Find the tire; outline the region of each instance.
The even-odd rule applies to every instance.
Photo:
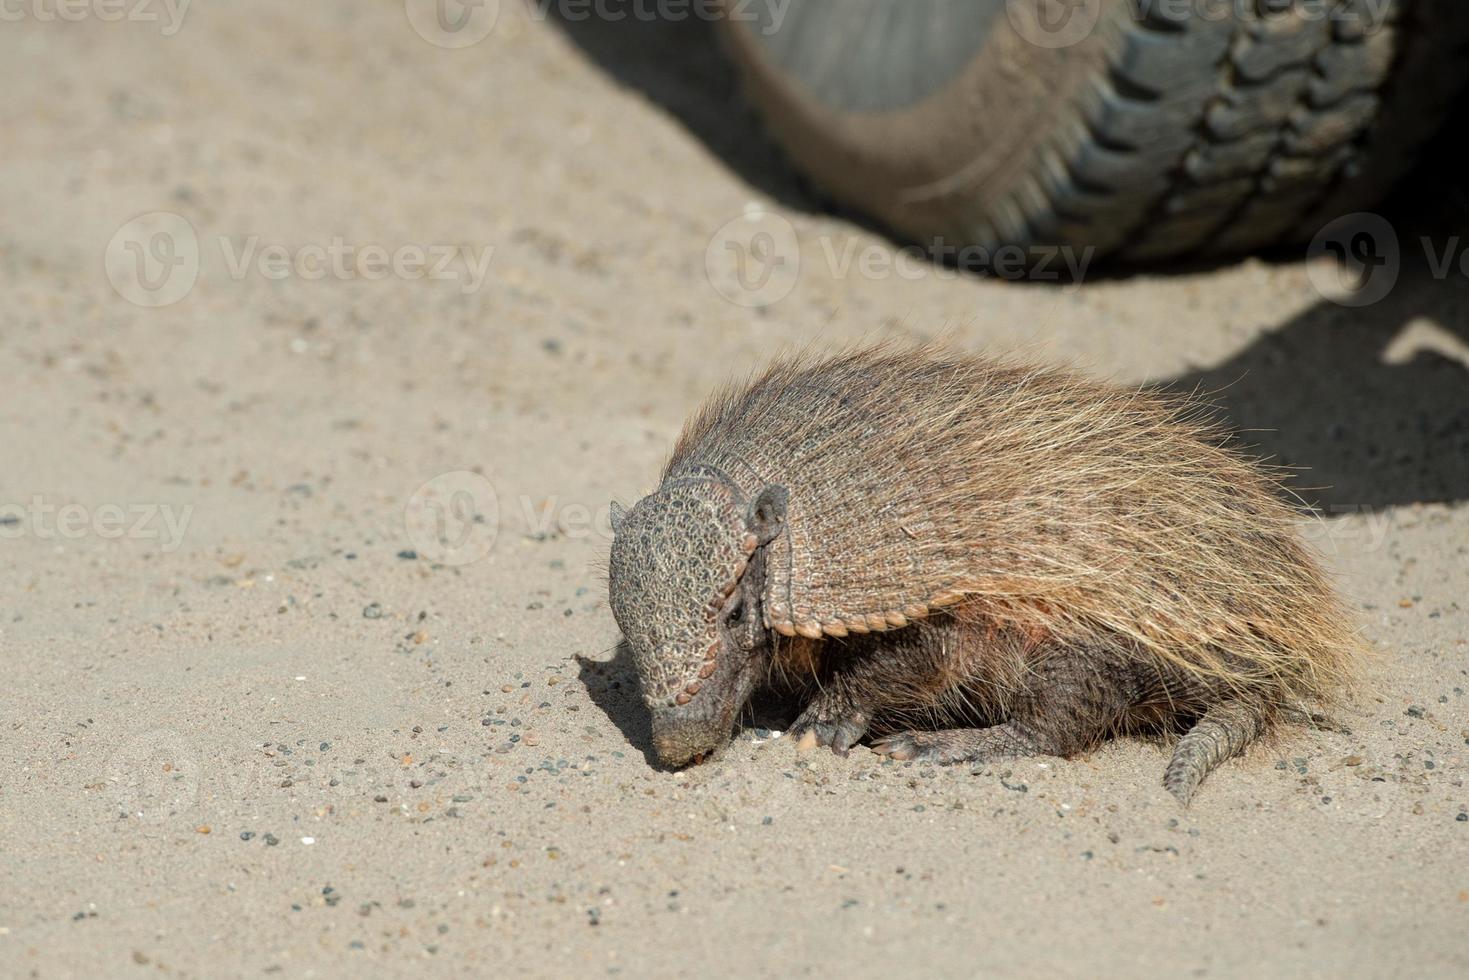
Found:
[[[1069,246],[1127,261],[1235,253],[1310,239],[1331,218],[1372,206],[1409,170],[1419,150],[1439,127],[1469,74],[1469,4],[1462,0],[1008,0],[748,0],[725,0],[724,47],[743,75],[748,96],[794,164],[835,200],[870,215],[903,238],[944,247]],[[1056,17],[1068,4],[1086,31],[1060,46],[1035,30],[1037,11]]]

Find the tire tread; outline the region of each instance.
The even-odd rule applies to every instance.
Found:
[[[1084,246],[1131,261],[1241,252],[1309,237],[1332,216],[1369,206],[1409,170],[1423,144],[1435,133],[1469,74],[1469,11],[1453,10],[1454,0],[1392,0],[1384,22],[1371,31],[1349,18],[1303,19],[1285,12],[1252,21],[1134,17],[1121,24],[1107,71],[1100,73],[1071,138],[1044,152],[1043,179],[1021,181],[1004,202],[977,202],[982,222],[999,210],[1007,220],[985,222],[1006,231],[1002,238],[981,245],[1057,243]],[[1339,0],[1332,11],[1367,10],[1364,0]]]

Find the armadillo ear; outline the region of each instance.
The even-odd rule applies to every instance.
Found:
[[[623,506],[614,500],[610,502],[609,517],[611,528],[614,535],[619,531],[626,517],[627,512]]]
[[[747,517],[747,526],[757,537],[760,544],[766,544],[780,534],[785,525],[789,495],[786,487],[773,484],[764,487],[750,504]]]

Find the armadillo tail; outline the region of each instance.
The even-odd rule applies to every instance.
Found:
[[[1178,742],[1164,776],[1164,787],[1186,807],[1201,783],[1210,772],[1224,762],[1238,755],[1264,731],[1265,720],[1259,708],[1236,701],[1216,705],[1206,711],[1198,721]]]

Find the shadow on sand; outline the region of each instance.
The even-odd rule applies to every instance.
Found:
[[[1392,292],[1374,305],[1351,309],[1324,300],[1270,332],[1219,365],[1165,382],[1169,389],[1210,393],[1242,445],[1278,464],[1298,469],[1291,486],[1307,502],[1330,514],[1423,502],[1453,502],[1469,498],[1469,279],[1456,272],[1446,279],[1434,278],[1417,237],[1403,237],[1403,272]],[[1440,255],[1448,240],[1438,240],[1433,246]]]
[[[631,651],[625,640],[619,639],[612,659],[604,662],[576,655],[580,680],[594,703],[617,727],[632,746],[641,752],[650,767],[663,769],[652,748],[650,714],[641,697]]]

